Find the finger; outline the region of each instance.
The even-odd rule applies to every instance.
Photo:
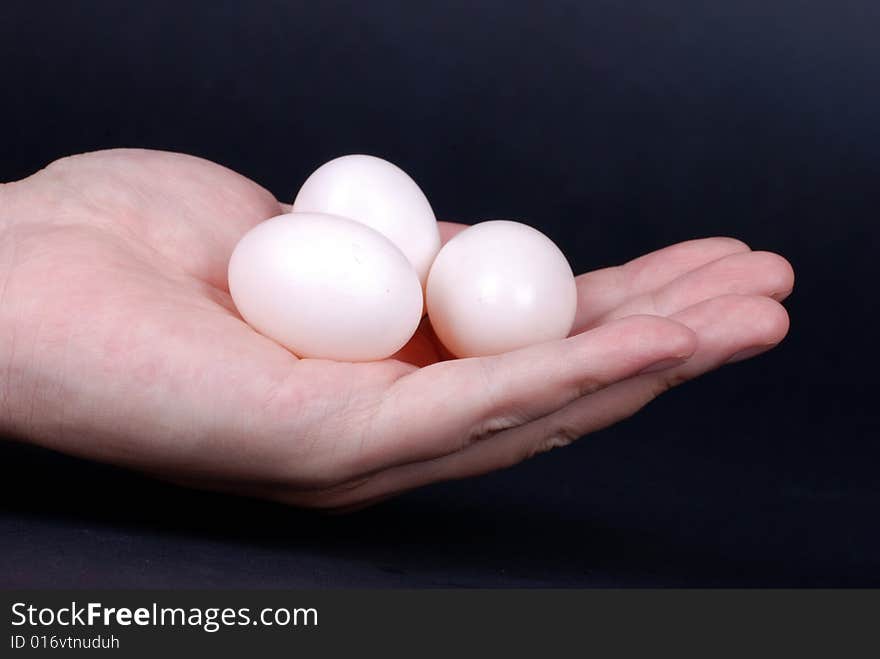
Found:
[[[718,259],[688,272],[656,290],[635,297],[597,319],[597,324],[636,314],[648,314],[669,316],[705,300],[709,300],[724,295],[752,295],[765,296],[780,301],[788,296],[794,286],[794,275],[791,265],[782,257],[773,253],[760,251],[734,254]]]
[[[691,357],[679,366],[633,377],[576,400],[561,410],[519,427],[505,431],[484,442],[474,444],[456,453],[424,462],[398,466],[378,473],[351,486],[323,494],[316,505],[336,507],[377,501],[429,483],[475,476],[511,466],[543,451],[567,444],[580,437],[608,426],[630,416],[669,388],[717,368],[744,351],[770,349],[783,339],[788,329],[788,317],[782,305],[768,298],[751,296],[726,296],[698,304],[677,314],[675,319],[691,327],[699,338],[699,347]]]
[[[434,458],[461,450],[464,446],[558,410],[577,398],[663,362],[686,359],[696,349],[696,337],[690,329],[672,320],[649,316],[632,316],[564,340],[549,342],[496,356],[440,362],[415,371],[397,380],[389,387],[377,412],[372,418],[360,458],[362,473],[397,464]]]
[[[581,275],[576,278],[579,297],[577,313],[572,332],[576,334],[596,325],[602,317],[632,298],[645,294],[667,284],[689,271],[726,256],[750,251],[748,245],[734,238],[714,237],[683,242],[649,253],[620,266],[606,268]]]
[[[781,342],[788,330],[788,318],[783,306],[765,297],[725,296],[697,304],[676,314],[674,318],[692,328],[699,338],[699,348],[687,361],[678,367],[639,376],[611,386],[591,396],[585,397],[557,413],[527,428],[519,428],[496,440],[494,446],[476,446],[466,455],[451,456],[447,464],[433,466],[433,477],[461,478],[512,465],[535,454],[567,443],[629,417],[666,390],[717,368],[742,351],[759,347],[766,349]]]
[[[571,441],[586,434],[602,429],[634,414],[657,396],[673,387],[716,369],[745,352],[756,354],[771,349],[783,340],[789,328],[788,315],[781,304],[767,297],[731,295],[701,302],[674,315],[675,319],[689,326],[697,333],[700,343],[698,350],[686,363],[670,369],[636,377],[610,387],[594,396],[578,401],[536,430],[551,438],[545,446],[537,445],[535,452]]]
[[[579,295],[578,310],[571,334],[579,333],[599,322],[600,318],[630,298],[644,294],[668,283],[687,272],[728,255],[749,252],[749,246],[737,239],[726,237],[714,237],[683,242],[647,254],[620,266],[611,267],[580,275],[576,278]],[[462,223],[439,222],[443,244],[469,226]]]

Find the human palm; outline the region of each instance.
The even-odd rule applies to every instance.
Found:
[[[792,289],[793,274],[786,260],[726,237],[676,244],[623,265],[579,276],[580,301],[573,336],[494,357],[450,360],[425,319],[410,343],[391,359],[369,364],[300,359],[243,323],[227,291],[226,267],[234,245],[249,228],[285,209],[266,189],[224,167],[190,156],[156,151],[112,150],[62,159],[26,179],[0,187],[0,370],[0,429],[9,436],[68,453],[130,467],[181,484],[269,498],[303,506],[344,509],[364,505],[429,482],[475,475],[510,465],[626,418],[670,387],[727,363],[768,349],[784,338],[789,322],[780,302]],[[462,226],[441,223],[446,239]]]

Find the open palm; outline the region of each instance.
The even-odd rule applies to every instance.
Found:
[[[56,450],[137,469],[174,482],[324,508],[358,507],[429,482],[475,475],[510,465],[628,417],[666,389],[721,365],[771,348],[788,332],[788,317],[779,302],[792,290],[793,274],[786,260],[729,238],[712,238],[677,244],[620,266],[579,276],[580,305],[572,337],[488,358],[449,360],[425,320],[413,340],[392,360],[360,364],[299,358],[242,322],[227,292],[226,267],[235,242],[253,225],[282,211],[284,207],[259,185],[219,165],[183,154],[115,149],[62,159],[24,180],[0,187],[0,432]],[[447,238],[462,226],[442,223]]]

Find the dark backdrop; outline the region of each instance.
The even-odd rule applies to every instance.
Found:
[[[629,421],[517,468],[472,481],[433,486],[354,516],[329,518],[268,504],[179,490],[111,469],[9,444],[0,447],[0,584],[21,586],[588,585],[880,585],[880,462],[876,397],[878,203],[880,199],[880,7],[874,0],[828,2],[733,0],[718,2],[582,0],[570,2],[115,2],[43,3],[3,1],[0,7],[0,180],[17,179],[66,154],[116,145],[182,150],[222,162],[289,200],[315,165],[342,153],[367,152],[396,161],[419,181],[440,216],[469,222],[492,217],[522,218],[543,229],[564,248],[577,272],[612,264],[673,242],[701,236],[732,235],[790,258],[797,273],[790,336],[779,349],[754,361],[733,365],[672,392]]]

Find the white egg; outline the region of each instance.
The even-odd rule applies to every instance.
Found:
[[[387,238],[365,225],[346,218],[316,213],[294,213],[274,217],[255,226],[240,239],[231,255],[228,271],[229,289],[236,306],[244,319],[259,332],[283,345],[300,357],[332,359],[342,361],[368,361],[386,358],[404,346],[414,333],[421,319],[423,304],[422,288],[417,275],[405,255]]]
[[[404,171],[388,161],[368,155],[346,155],[327,162],[310,175],[300,189],[292,206],[293,212],[316,212],[333,214],[358,221],[380,232],[396,244],[412,263],[423,286],[432,263],[440,248],[440,237],[435,215],[425,195],[419,187]]]
[[[548,237],[532,227],[513,221],[487,221],[465,229],[443,246],[435,260],[428,278],[426,303],[431,324],[442,343],[457,357],[492,355],[546,341],[564,338],[571,332],[577,305],[577,289],[572,271],[564,255]]]

